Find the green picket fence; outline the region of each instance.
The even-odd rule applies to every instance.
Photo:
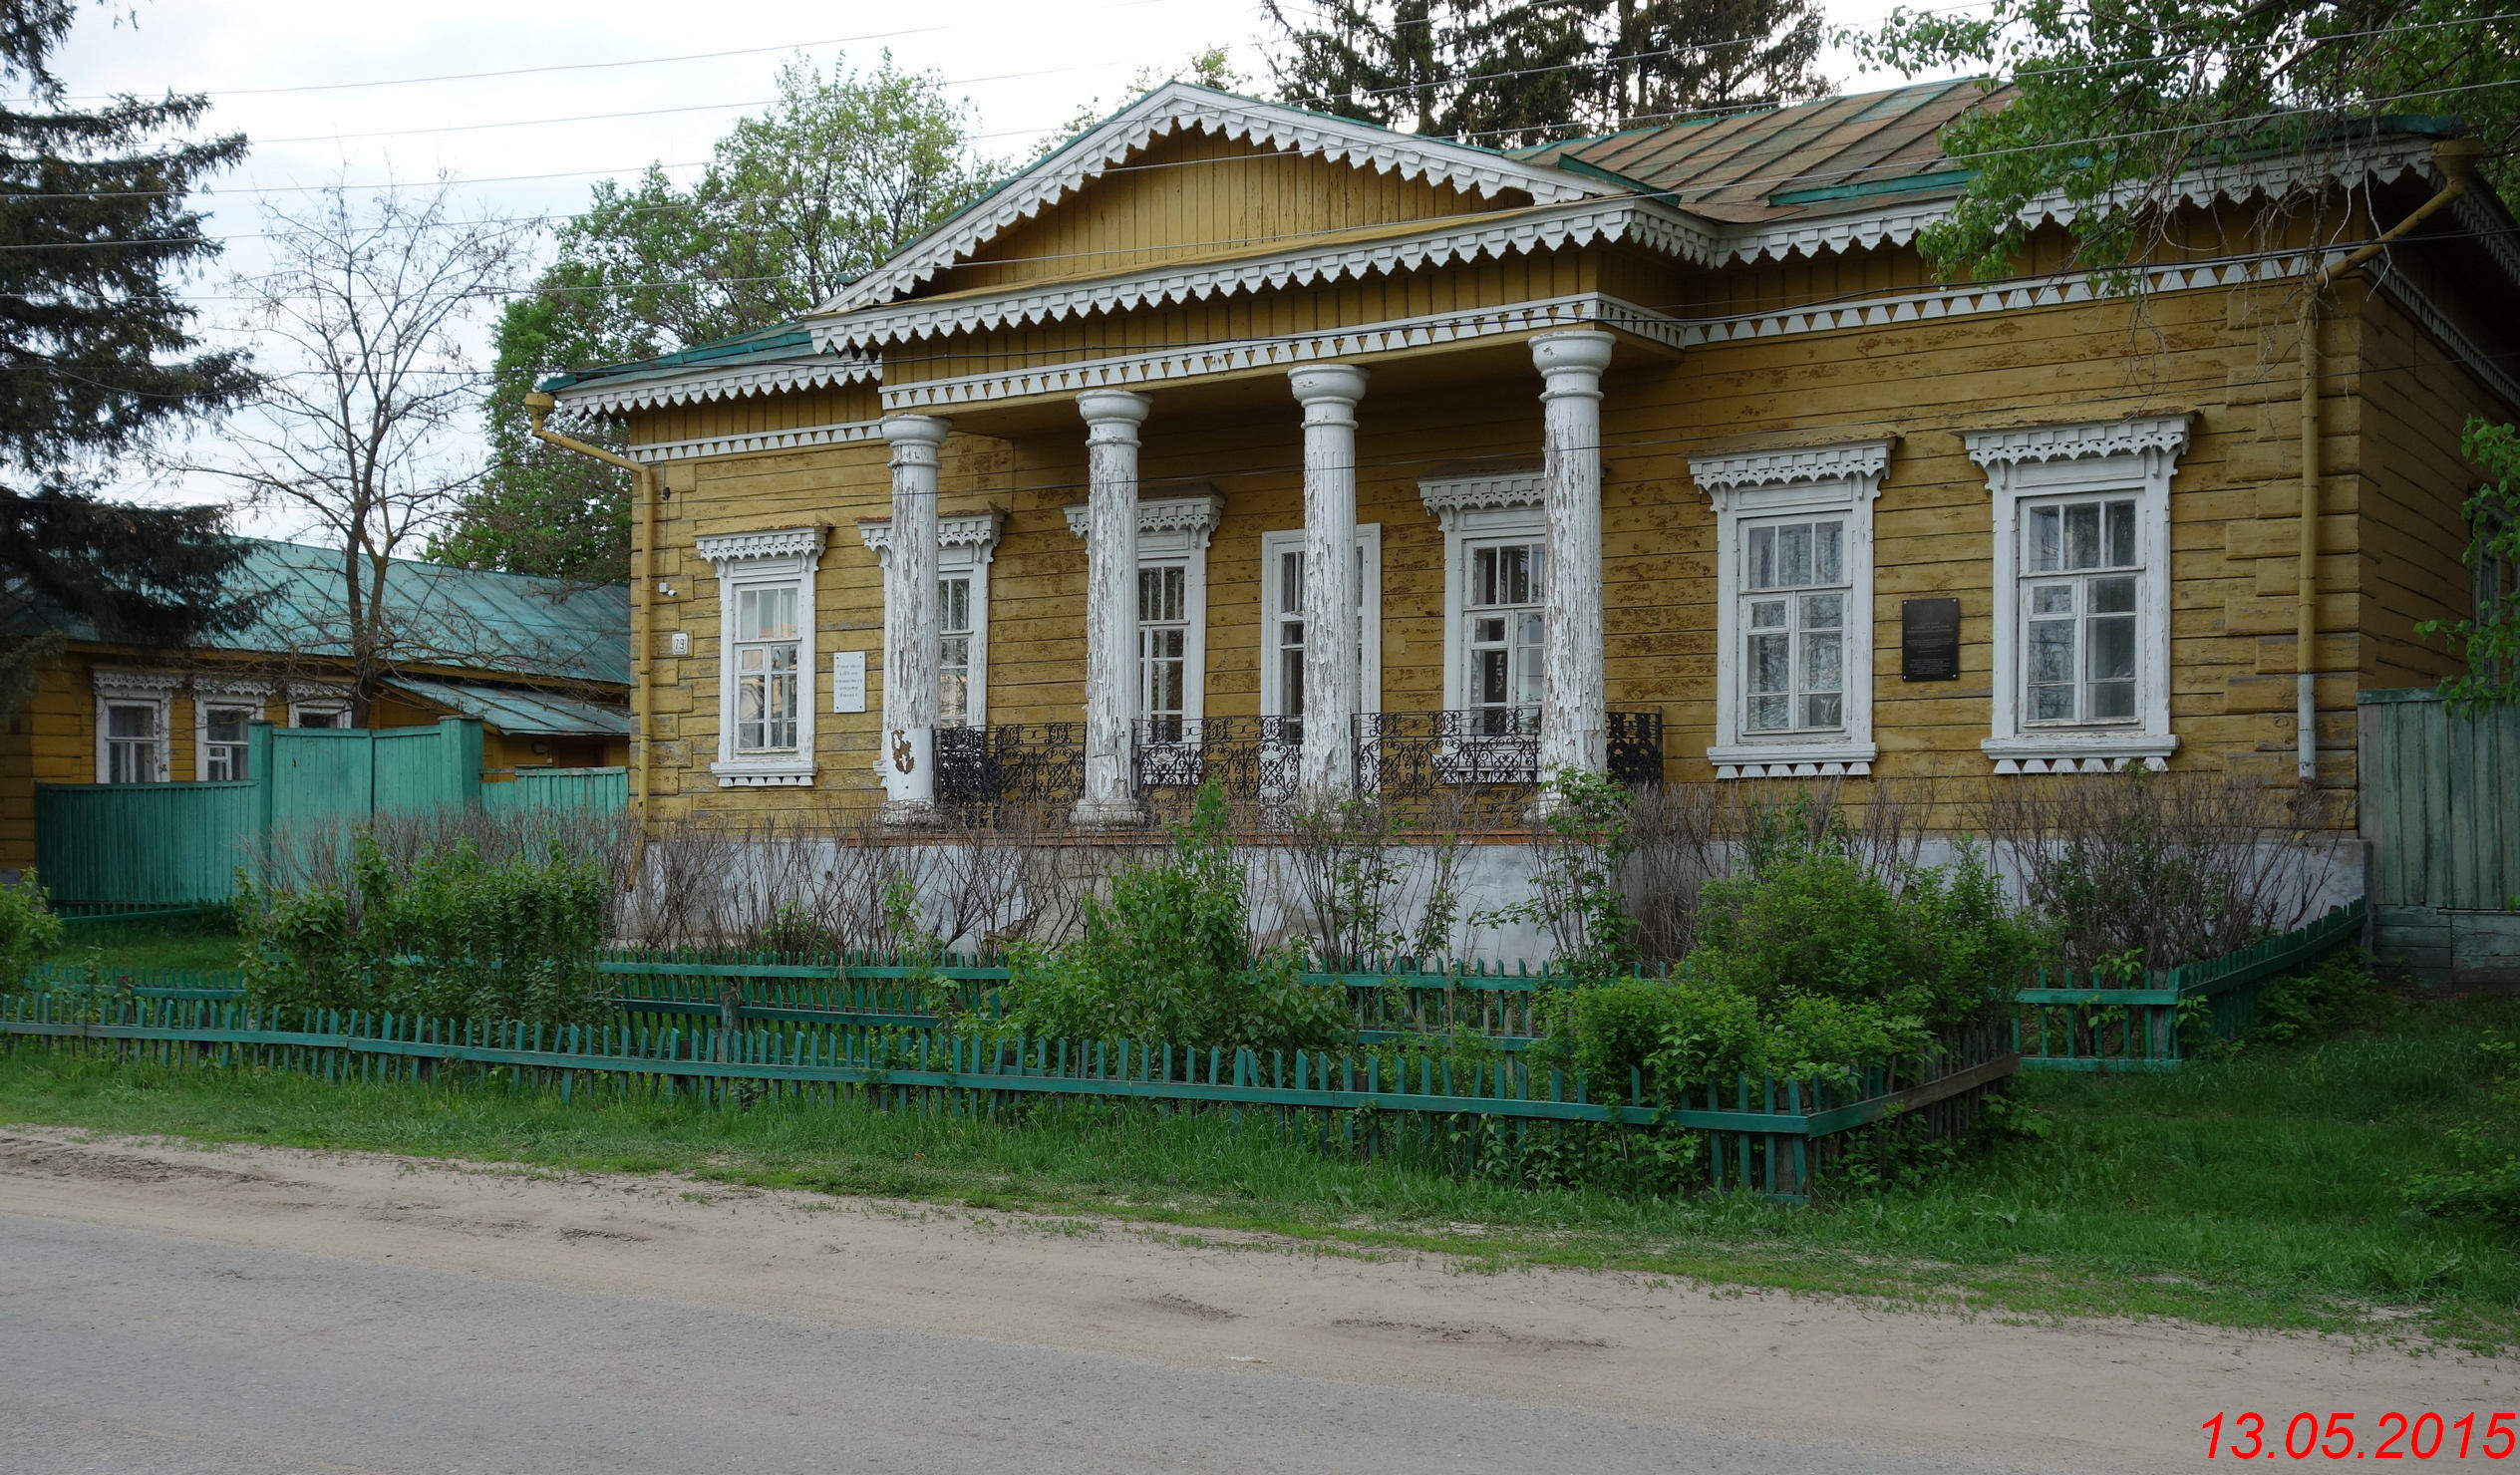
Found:
[[[2334,949],[2359,941],[2367,908],[2360,899],[2302,927],[2222,957],[2153,972],[2136,985],[2096,971],[2078,976],[2071,970],[2042,971],[2016,994],[2018,1038],[2025,1068],[2091,1070],[2162,1070],[2178,1068],[2182,1061],[2181,1017],[2199,1014],[2216,1039],[2236,1039],[2255,1028],[2261,994],[2267,982],[2296,971]]]
[[[478,1089],[675,1098],[720,1105],[760,1094],[814,1103],[845,1099],[885,1109],[994,1116],[1020,1100],[1077,1099],[1157,1103],[1166,1109],[1228,1112],[1239,1127],[1255,1114],[1286,1138],[1371,1155],[1405,1150],[1468,1172],[1509,1133],[1519,1144],[1533,1131],[1677,1125],[1706,1133],[1710,1188],[1753,1188],[1777,1200],[1799,1202],[1856,1130],[1893,1113],[1917,1113],[1936,1132],[1964,1131],[1985,1095],[2020,1067],[1995,1028],[1977,1030],[1912,1065],[1874,1067],[1850,1082],[1739,1077],[1660,1097],[1633,1071],[1616,1101],[1595,1101],[1593,1082],[1507,1053],[1396,1049],[1264,1052],[1123,1040],[1056,1040],[846,1024],[758,1023],[735,1028],[562,1028],[314,1010],[284,1021],[235,1001],[86,990],[23,993],[0,1001],[0,1033],[46,1046],[169,1064],[299,1070],[329,1080],[424,1080]]]

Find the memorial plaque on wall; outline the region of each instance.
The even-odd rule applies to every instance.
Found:
[[[1960,601],[1955,598],[1908,599],[1902,603],[1902,679],[1908,681],[1958,680]]]

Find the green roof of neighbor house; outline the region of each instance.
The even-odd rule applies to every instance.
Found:
[[[631,682],[629,592],[627,585],[596,585],[397,559],[387,569],[385,585],[389,665],[449,667],[523,677],[627,686]],[[257,613],[248,627],[201,641],[204,649],[336,658],[349,657],[343,552],[339,549],[249,538],[249,552],[233,577],[235,587],[256,599]],[[54,625],[75,639],[99,640],[95,628],[79,618],[61,618]]]
[[[537,390],[550,394],[595,381],[630,381],[647,377],[667,377],[697,368],[734,368],[748,363],[816,357],[808,330],[799,322],[789,321],[752,330],[650,359],[551,374],[537,383]]]
[[[388,683],[395,689],[463,717],[477,718],[493,730],[507,735],[538,737],[603,736],[630,737],[633,723],[627,710],[553,696],[541,692],[478,683],[406,678],[397,678]]]

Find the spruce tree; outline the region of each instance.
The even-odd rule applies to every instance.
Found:
[[[243,137],[181,138],[207,111],[202,96],[121,97],[89,112],[69,107],[49,61],[75,21],[76,0],[0,0],[0,454],[17,486],[0,485],[0,712],[12,710],[31,689],[39,663],[62,643],[61,624],[76,623],[107,640],[168,650],[245,622],[252,608],[229,583],[244,546],[223,535],[223,513],[211,508],[144,508],[102,502],[87,489],[98,458],[137,447],[169,421],[233,406],[255,387],[239,353],[203,350],[174,284],[217,253],[188,197],[203,177],[243,156]]]

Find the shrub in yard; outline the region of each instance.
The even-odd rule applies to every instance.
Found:
[[[1082,936],[1054,954],[1020,950],[1005,995],[1007,1028],[1033,1037],[1140,1040],[1277,1049],[1321,1048],[1347,1039],[1349,1029],[1342,991],[1304,985],[1294,952],[1252,956],[1247,912],[1248,868],[1233,852],[1223,794],[1211,783],[1201,789],[1190,823],[1176,829],[1170,857],[1125,869],[1111,881],[1107,899],[1085,899]]]
[[[263,1007],[361,1009],[446,1018],[516,1020],[556,1026],[594,1022],[605,998],[595,966],[611,884],[604,866],[558,847],[488,861],[467,840],[396,863],[364,833],[355,842],[348,887],[320,884],[292,892],[245,883],[240,887],[239,924],[246,937],[246,981],[251,998]]]
[[[0,887],[0,989],[14,989],[24,982],[42,958],[60,943],[63,932],[61,921],[51,912],[35,871],[28,868],[14,885]]]

